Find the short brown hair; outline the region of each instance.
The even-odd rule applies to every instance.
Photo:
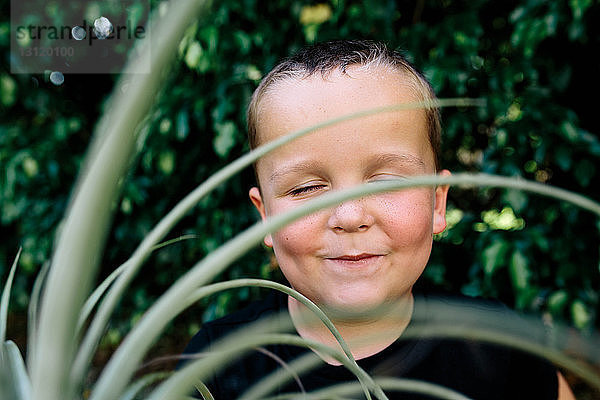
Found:
[[[318,73],[324,76],[337,69],[344,73],[350,65],[361,65],[366,66],[375,65],[394,68],[412,78],[418,93],[425,100],[435,100],[436,96],[429,82],[420,72],[397,51],[391,50],[383,43],[367,40],[340,40],[319,43],[302,49],[291,57],[284,60],[272,69],[262,80],[254,92],[247,110],[247,123],[249,144],[252,150],[259,145],[258,128],[258,114],[261,101],[269,90],[277,83],[292,78],[302,79]],[[441,123],[439,110],[436,106],[425,107],[429,139],[434,155],[436,170],[440,168]]]

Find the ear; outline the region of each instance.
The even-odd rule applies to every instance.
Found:
[[[249,196],[252,203],[258,211],[263,221],[267,218],[265,207],[259,188],[253,186],[249,191]],[[272,237],[269,233],[269,235],[265,236],[264,241],[265,245],[269,247],[273,247]]]
[[[445,217],[446,213],[447,193],[448,195],[449,185],[440,185],[436,187],[435,194],[435,202],[433,212],[433,233],[436,234],[443,232],[446,227],[446,219]],[[441,170],[437,175],[444,176],[449,176],[451,175],[450,171],[446,170]]]

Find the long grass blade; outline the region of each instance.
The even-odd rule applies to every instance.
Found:
[[[288,364],[286,370],[278,370],[266,376],[249,388],[240,396],[238,400],[256,400],[265,398],[270,393],[279,387],[283,386],[293,377],[294,379],[322,364],[323,360],[317,356],[313,351],[300,357]],[[302,394],[306,393],[302,390]],[[364,390],[362,383],[361,386]]]
[[[200,393],[204,400],[215,400],[214,397],[206,385],[202,382],[197,382],[195,385],[196,390]]]
[[[205,286],[197,290],[190,295],[187,302],[182,305],[183,308],[176,310],[180,312],[201,299],[222,291],[236,288],[249,287],[259,287],[273,289],[289,295],[303,304],[311,311],[316,314],[323,323],[330,331],[336,339],[349,360],[355,360],[349,347],[335,326],[323,311],[313,302],[297,291],[289,287],[279,283],[267,280],[259,279],[246,278],[244,279],[238,279],[220,282]]]
[[[4,343],[6,340],[7,320],[10,297],[14,276],[18,263],[22,249],[20,247],[11,268],[2,293],[0,304],[0,344]]]
[[[73,398],[82,385],[85,374],[73,377],[72,370],[75,353],[79,341],[76,334],[78,318],[95,274],[113,210],[112,204],[119,192],[119,184],[130,164],[131,156],[135,149],[139,124],[148,112],[164,80],[163,74],[170,65],[185,30],[208,2],[195,0],[181,0],[169,6],[167,13],[153,32],[152,43],[146,42],[141,51],[150,57],[135,59],[123,70],[128,80],[127,92],[123,94],[115,92],[97,128],[92,145],[79,179],[52,260],[51,268],[42,298],[42,308],[36,342],[36,354],[32,368],[33,400],[62,400],[66,398]],[[136,74],[141,63],[145,63],[150,59],[152,74]]]
[[[2,394],[2,399],[21,400],[29,400],[31,397],[31,383],[25,367],[24,361],[18,348],[15,343],[9,340],[0,344],[0,394]]]
[[[296,384],[299,388],[302,393],[305,393],[306,391],[300,377],[292,367],[292,366],[275,353],[271,351],[264,347],[259,347],[254,349],[265,355],[273,360],[277,363],[280,368],[279,372],[283,371],[283,373],[289,377],[293,378]],[[310,363],[313,363],[312,359]],[[268,376],[264,378],[265,380]],[[304,357],[301,358],[304,360]]]
[[[34,357],[36,353],[36,335],[40,310],[39,309],[39,302],[43,286],[50,268],[50,262],[44,262],[36,278],[33,286],[29,302],[28,311],[28,316],[27,329],[28,333],[27,344],[27,365],[30,366],[34,364]]]
[[[151,385],[163,380],[172,374],[172,372],[158,372],[145,375],[141,378],[136,381],[127,389],[123,395],[119,397],[119,400],[134,400],[139,393],[144,389]]]
[[[131,260],[129,260],[122,264],[109,275],[94,291],[87,299],[82,309],[78,322],[78,331],[80,331],[91,313],[98,302],[110,286],[117,278],[121,273],[129,267]],[[151,248],[151,252],[169,245],[185,240],[193,239],[199,237],[196,235],[183,235],[156,245]]]

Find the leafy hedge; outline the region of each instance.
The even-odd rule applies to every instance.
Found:
[[[340,38],[367,38],[381,40],[401,49],[428,76],[440,97],[480,97],[488,100],[486,109],[444,109],[443,166],[454,171],[479,171],[535,180],[589,195],[598,201],[600,143],[593,97],[599,86],[598,70],[588,59],[599,47],[600,4],[591,0],[555,1],[417,1],[415,5],[392,1],[333,1],[329,2],[226,0],[215,2],[213,18],[190,27],[179,47],[179,61],[166,79],[165,88],[144,128],[147,138],[123,190],[103,261],[102,277],[124,261],[162,215],[207,177],[248,150],[245,138],[245,107],[257,82],[277,61],[310,41]],[[575,207],[513,191],[451,189],[448,218],[451,228],[437,238],[432,259],[423,279],[426,284],[475,295],[496,296],[516,308],[567,319],[583,330],[599,324],[599,222]],[[10,75],[8,36],[0,35],[2,62],[0,73],[0,211],[3,241],[0,245],[0,276],[4,277],[19,246],[23,246],[20,274],[15,283],[15,303],[24,308],[34,276],[50,254],[54,236],[95,123],[116,78],[110,75],[66,75],[64,85],[54,86],[45,75]],[[119,323],[124,328],[135,321],[151,302],[190,265],[258,219],[246,196],[254,178],[249,169],[210,196],[173,230],[171,239],[185,234],[193,236],[156,251],[135,284],[127,304],[121,307]],[[225,277],[278,277],[269,252],[259,247],[227,272]],[[207,319],[218,316],[257,296],[258,292],[245,290],[222,294],[200,308]],[[0,32],[9,32],[9,1],[3,0]],[[118,340],[119,329],[113,329],[110,334]]]

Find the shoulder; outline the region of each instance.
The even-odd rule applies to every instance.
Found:
[[[538,355],[527,350],[548,343],[550,339],[546,328],[539,318],[524,315],[514,311],[500,301],[445,293],[421,293],[415,296],[415,317],[411,324],[419,337],[435,337],[439,346],[435,349],[440,355],[435,362],[452,358],[452,367],[447,369],[455,371],[453,379],[457,384],[456,389],[470,388],[480,395],[488,392],[490,387],[498,386],[498,391],[511,398],[556,399],[558,386],[557,371],[554,365]],[[474,387],[470,376],[478,376],[478,381],[485,384]],[[461,371],[469,371],[466,377]]]
[[[481,331],[493,331],[512,335],[523,336],[529,339],[544,340],[546,333],[544,326],[539,318],[518,313],[510,308],[505,304],[495,299],[468,296],[461,294],[442,292],[420,292],[415,294],[415,311],[413,317],[414,321],[430,324],[448,325],[449,330],[457,330],[461,327],[471,326]]]
[[[194,335],[183,352],[184,355],[194,354],[202,351],[216,340],[241,327],[256,321],[262,318],[282,311],[285,307],[287,296],[279,292],[270,292],[262,299],[251,303],[247,306],[226,316],[209,322],[205,322],[199,332]]]
[[[176,369],[181,369],[188,361],[202,356],[214,350],[213,345],[221,338],[239,329],[263,318],[278,314],[280,311],[287,310],[287,295],[277,292],[269,292],[264,298],[224,317],[204,323],[199,332],[194,335],[184,350]],[[236,398],[251,385],[274,368],[269,357],[259,352],[253,352],[236,360],[231,364],[213,372],[204,382],[210,390],[214,397],[223,399]]]
[[[415,297],[415,312],[409,328],[414,328],[418,337],[429,336],[479,343],[505,349],[507,353],[513,354],[520,353],[530,353],[533,358],[540,347],[550,343],[551,339],[549,330],[540,317],[516,312],[498,300],[443,293],[424,293]]]

